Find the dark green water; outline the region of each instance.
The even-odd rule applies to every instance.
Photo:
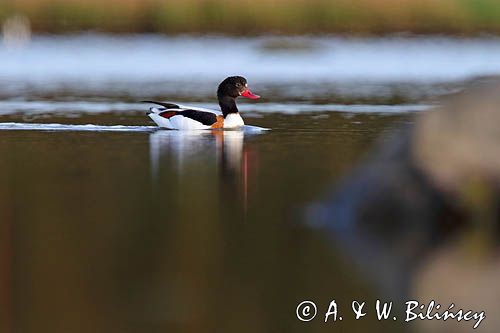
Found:
[[[421,244],[426,225],[402,235],[406,224],[343,226],[320,229],[306,218],[308,211],[359,165],[365,165],[364,157],[389,133],[414,122],[414,117],[444,96],[461,91],[469,79],[500,73],[500,46],[496,38],[465,39],[436,37],[344,38],[333,37],[286,39],[283,45],[278,37],[232,38],[211,36],[171,37],[150,35],[114,36],[79,34],[60,36],[37,36],[16,48],[0,44],[0,268],[0,332],[14,333],[163,332],[403,332],[426,328],[403,322],[402,303],[406,297],[436,295],[467,308],[482,309],[469,294],[455,300],[466,282],[480,280],[484,271],[468,269],[469,262],[457,259],[455,267],[439,264],[451,262],[447,246],[432,250]],[[144,113],[148,106],[136,102],[145,99],[166,100],[214,108],[216,86],[226,75],[245,75],[253,91],[263,97],[257,102],[238,103],[246,123],[272,130],[260,132],[223,131],[192,133],[158,130]],[[395,301],[394,312],[399,320],[377,321],[374,310],[375,300]],[[306,299],[317,303],[317,318],[303,323],[296,316],[297,305]],[[342,321],[323,323],[331,300],[337,301]],[[351,306],[352,300],[366,301],[367,316],[355,321]],[[420,248],[432,253],[422,253],[420,266],[404,258],[420,257]],[[309,45],[306,49],[290,49],[297,41]],[[466,331],[473,325],[462,322],[458,325]]]
[[[334,329],[383,331],[400,329],[398,323],[380,324],[373,317],[355,322],[349,306],[352,299],[374,299],[376,292],[368,276],[362,276],[324,236],[303,225],[303,208],[318,198],[361,159],[380,135],[411,120],[411,114],[401,115],[326,113],[312,112],[293,115],[256,113],[253,117],[245,117],[247,123],[273,129],[259,134],[244,134],[240,132],[206,132],[202,134],[150,130],[138,132],[0,130],[0,204],[3,230],[2,253],[3,296],[2,307],[8,314],[3,324],[13,332],[274,332],[330,331]],[[324,324],[320,314],[314,322],[302,323],[295,316],[295,307],[305,299],[314,299],[323,313],[332,298],[349,311],[342,322]],[[71,119],[46,116],[42,122],[106,124],[110,118],[120,119],[120,114],[102,114]],[[128,116],[128,124],[150,125],[146,117],[135,113]],[[0,122],[17,121],[20,115],[1,116]]]

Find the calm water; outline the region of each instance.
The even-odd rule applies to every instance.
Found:
[[[5,310],[0,326],[4,332],[235,332],[303,332],[330,331],[337,326],[344,331],[401,331],[415,326],[376,322],[373,314],[359,322],[347,313],[352,299],[372,301],[385,294],[377,288],[377,277],[364,274],[336,247],[331,238],[308,227],[303,218],[305,208],[329,190],[362,159],[380,137],[412,122],[416,113],[429,109],[439,96],[459,91],[467,79],[500,73],[500,47],[497,39],[453,40],[440,38],[420,39],[284,39],[168,38],[144,36],[117,38],[88,35],[59,37],[37,37],[22,49],[0,48],[0,213],[2,228],[0,243],[1,308]],[[245,74],[253,90],[264,97],[258,102],[240,102],[246,124],[272,129],[268,131],[177,132],[156,129],[143,112],[148,108],[137,100],[154,98],[215,107],[213,96],[217,82],[229,74]],[[333,324],[299,322],[294,315],[297,304],[306,299],[314,299],[323,311],[332,298],[347,310],[344,321]]]

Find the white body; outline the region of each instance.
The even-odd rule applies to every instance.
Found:
[[[153,107],[150,110],[149,117],[160,127],[169,129],[184,130],[202,130],[211,129],[211,127],[189,118],[179,115],[174,116],[168,119],[160,116],[159,113],[169,111],[169,109]],[[236,128],[241,127],[245,124],[239,113],[234,113],[226,116],[224,120],[224,128]],[[171,111],[181,111],[187,109],[213,113],[217,115],[221,115],[220,111],[184,106],[182,106],[178,109],[171,109]]]

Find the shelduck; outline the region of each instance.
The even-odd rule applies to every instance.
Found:
[[[252,99],[259,99],[260,96],[253,94],[248,87],[247,81],[244,77],[238,76],[231,76],[222,81],[218,87],[217,92],[217,96],[221,111],[200,108],[165,102],[151,101],[144,101],[142,102],[153,103],[162,107],[151,107],[148,113],[149,117],[160,127],[171,129],[182,130],[227,129],[239,128],[243,126],[244,122],[238,110],[236,103],[236,98],[240,96]]]

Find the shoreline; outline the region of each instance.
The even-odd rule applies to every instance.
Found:
[[[431,1],[405,0],[401,2],[366,0],[354,3],[344,0],[340,0],[333,3],[326,0],[304,0],[267,2],[262,0],[231,2],[220,0],[192,0],[184,2],[170,2],[155,0],[132,0],[103,2],[95,0],[84,1],[78,0],[61,1],[53,0],[24,0],[11,3],[0,4],[0,23],[16,15],[27,18],[34,33],[60,33],[85,30],[113,33],[163,33],[172,35],[179,34],[221,34],[241,36],[252,36],[265,34],[282,35],[333,34],[339,35],[382,36],[390,34],[407,33],[418,35],[441,34],[453,36],[475,36],[483,34],[500,34],[500,4],[493,0],[444,0],[438,3]]]

